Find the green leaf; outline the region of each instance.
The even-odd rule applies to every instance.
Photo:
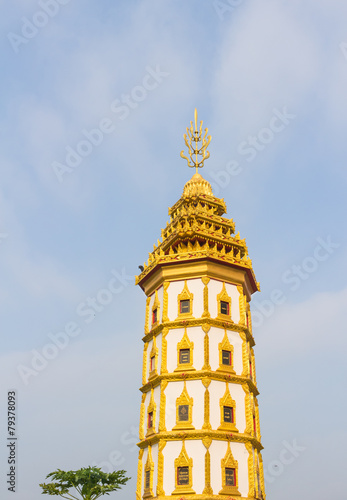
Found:
[[[76,471],[63,471],[59,469],[46,475],[46,479],[50,478],[54,481],[47,484],[43,483],[39,486],[43,489],[42,494],[57,495],[67,499],[77,499],[76,492],[84,500],[95,500],[101,496],[106,495],[121,488],[121,486],[125,485],[130,478],[125,476],[126,470],[115,471],[110,473],[103,472],[100,468],[94,467],[82,468]],[[72,489],[77,490],[72,493],[69,491]]]

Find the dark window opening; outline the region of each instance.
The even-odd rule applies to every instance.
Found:
[[[156,308],[154,311],[153,309],[152,316],[152,322],[154,325],[157,321],[157,314],[158,310]]]
[[[178,412],[178,417],[179,421],[188,421],[189,419],[189,405],[179,405]]]
[[[179,360],[180,364],[186,364],[190,363],[190,349],[180,349]]]
[[[178,467],[177,472],[177,484],[180,485],[189,485],[189,467],[187,466],[183,467]]]
[[[222,350],[222,364],[225,365],[231,365],[231,352],[226,350]]]
[[[149,429],[153,427],[153,412],[149,412],[151,413],[148,413],[148,427]]]
[[[220,304],[220,310],[221,314],[229,315],[230,314],[229,309],[229,303],[225,301],[221,301]]]
[[[190,313],[190,300],[181,300],[180,303],[180,312],[181,314],[186,313]]]
[[[150,489],[150,470],[147,470],[145,473],[145,489]]]
[[[234,412],[232,407],[230,407],[224,406],[223,410],[223,414],[224,422],[233,423],[234,419]]]
[[[235,469],[233,468],[226,468],[225,471],[225,485],[228,486],[234,486],[236,485]]]

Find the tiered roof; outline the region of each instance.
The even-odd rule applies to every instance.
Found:
[[[149,255],[148,262],[143,265],[143,270],[140,275],[136,277],[136,284],[141,284],[145,278],[159,266],[166,265],[176,262],[192,261],[203,259],[210,259],[228,264],[232,266],[245,269],[248,275],[251,286],[252,292],[259,290],[259,285],[256,281],[245,240],[240,238],[239,232],[234,236],[235,228],[234,220],[223,217],[226,212],[225,200],[214,197],[210,183],[203,178],[198,172],[198,168],[202,167],[204,162],[209,156],[207,149],[211,139],[207,134],[208,130],[204,129],[206,134],[202,137],[202,121],[199,130],[197,124],[197,113],[195,109],[195,130],[192,123],[184,137],[189,153],[189,159],[181,151],[181,156],[187,160],[189,167],[196,167],[196,172],[190,180],[185,184],[182,196],[169,210],[170,221],[161,232],[162,241],[158,241],[153,250]],[[200,147],[199,142],[203,143]]]
[[[188,261],[208,258],[244,268],[248,271],[256,290],[259,290],[252,267],[252,262],[248,255],[245,239],[241,239],[239,233],[234,236],[235,228],[234,220],[223,217],[226,212],[226,206],[224,200],[213,196],[211,185],[201,175],[196,173],[185,185],[182,197],[169,209],[170,221],[161,233],[162,241],[158,241],[153,250],[149,255],[148,262],[143,265],[144,269],[136,279],[136,283],[141,285],[141,281],[159,265],[163,265],[179,261]]]

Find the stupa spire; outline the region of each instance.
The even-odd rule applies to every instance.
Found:
[[[210,154],[207,150],[211,140],[211,135],[208,136],[208,128],[205,128],[204,135],[202,129],[203,121],[201,121],[198,129],[198,121],[197,110],[195,107],[194,116],[194,127],[192,120],[190,123],[190,127],[186,127],[187,134],[184,134],[185,143],[188,149],[189,158],[184,155],[183,149],[180,154],[181,157],[187,160],[188,166],[192,168],[196,167],[196,173],[198,173],[198,168],[202,168],[204,165],[204,161],[209,158]]]
[[[214,196],[210,184],[195,172],[191,179],[185,184],[182,196],[169,210],[170,219],[161,233],[162,241],[158,241],[136,280],[146,295],[145,319],[139,436],[140,435],[136,500],[265,500],[265,493],[254,350],[250,304],[252,294],[259,290],[245,240],[236,234],[233,220],[225,217],[226,207],[224,200]],[[187,159],[189,167],[201,168],[209,155],[207,149],[211,138],[202,132],[202,121],[198,129],[197,113],[195,109],[195,128],[192,123],[185,136],[189,154]]]

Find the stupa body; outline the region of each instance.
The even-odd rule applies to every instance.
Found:
[[[250,308],[251,295],[259,289],[248,254],[246,244],[234,230],[233,220],[223,217],[227,209],[223,200],[214,197],[209,183],[197,172],[185,186],[182,197],[169,211],[170,221],[162,232],[162,241],[155,246],[144,269],[136,280],[147,296],[146,303],[142,391],[139,433],[140,437],[136,499],[148,498],[163,499],[265,499],[256,380]],[[190,158],[197,153],[207,158],[206,149],[196,147],[197,139],[204,140],[196,127],[191,126],[186,143],[196,142]],[[201,166],[195,157],[194,167]]]

